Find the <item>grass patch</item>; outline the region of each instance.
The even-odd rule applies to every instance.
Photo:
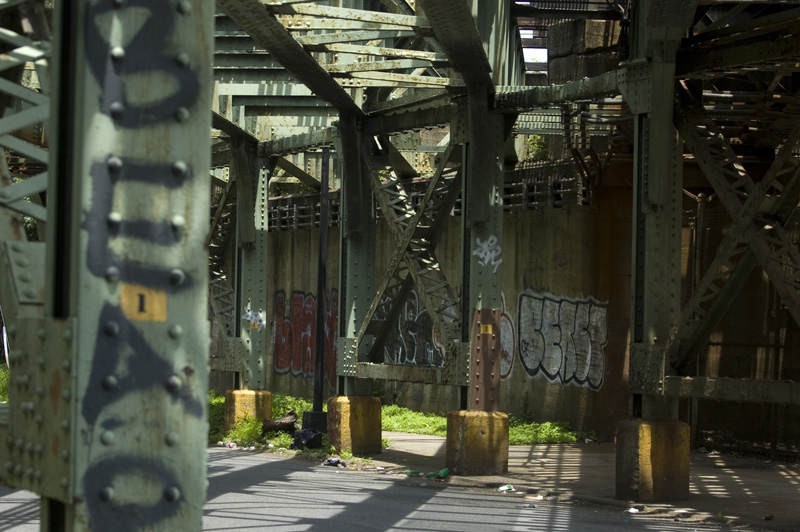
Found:
[[[214,444],[225,438],[224,417],[224,404],[225,400],[224,395],[220,395],[212,389],[209,393],[209,399],[208,412],[209,420],[208,443]]]
[[[292,435],[284,432],[271,432],[264,435],[261,430],[261,420],[247,419],[241,421],[230,431],[224,432],[224,397],[211,392],[209,398],[209,443],[220,441],[231,441],[241,445],[254,445],[267,448],[270,443],[274,449],[288,449],[293,440]],[[534,422],[509,415],[509,445],[522,445],[573,443],[582,441],[586,438],[597,439],[594,432],[574,432],[566,422]],[[382,430],[428,435],[446,436],[446,418],[441,415],[417,412],[395,405],[382,406]],[[294,410],[301,421],[304,412],[312,410],[312,403],[304,399],[281,394],[272,394],[272,412],[273,418],[283,417],[289,410]],[[325,434],[322,449],[307,449],[298,453],[309,457],[322,458],[336,454],[329,444]],[[342,459],[351,459],[353,455],[344,449],[339,455]],[[385,448],[390,447],[390,441],[383,437],[381,445]]]
[[[283,417],[290,410],[294,410],[297,415],[298,420],[302,421],[304,412],[313,410],[313,402],[304,399],[276,393],[271,393],[272,409],[272,419],[277,419]],[[327,405],[323,402],[323,411],[327,411]]]
[[[539,423],[526,421],[509,415],[509,445],[518,445],[546,444],[559,443],[573,443],[584,440],[585,438],[596,439],[594,432],[585,433],[572,431],[567,422],[547,422]]]
[[[382,407],[382,430],[409,433],[442,436],[446,436],[446,418],[440,415],[416,412],[396,405],[388,405]]]
[[[10,379],[9,374],[9,370],[8,366],[4,363],[0,363],[0,402],[7,402],[8,400],[9,383]]]

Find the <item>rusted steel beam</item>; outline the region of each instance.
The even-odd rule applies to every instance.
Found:
[[[800,405],[800,383],[791,381],[778,381],[754,379],[687,377],[666,376],[664,387],[665,395],[669,397],[686,397],[726,401]]]
[[[218,0],[216,5],[228,15],[239,27],[250,35],[254,41],[265,48],[290,74],[309,87],[316,95],[341,111],[345,111],[361,118],[365,114],[352,98],[292,36],[267,7],[258,0]]]
[[[466,83],[480,83],[491,86],[491,68],[484,49],[482,41],[471,12],[466,0],[418,0],[433,29],[437,39],[447,54],[455,70],[460,73]]]
[[[593,100],[607,96],[619,94],[618,81],[618,71],[610,71],[594,77],[566,83],[561,85],[553,85],[537,87],[497,87],[494,99],[494,110],[503,113],[516,113],[523,112],[533,109],[548,108],[565,103]]]
[[[232,137],[241,137],[248,141],[257,143],[258,139],[253,134],[237,125],[218,113],[213,111],[212,112],[212,128],[217,129],[227,134]]]

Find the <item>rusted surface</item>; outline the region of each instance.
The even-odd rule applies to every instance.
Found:
[[[502,310],[476,309],[473,315],[471,331],[470,375],[469,382],[470,393],[469,406],[471,410],[495,411],[499,410],[500,364],[501,354],[500,331],[500,325]]]

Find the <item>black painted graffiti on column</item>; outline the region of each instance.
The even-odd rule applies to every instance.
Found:
[[[146,129],[155,136],[186,121],[197,108],[200,83],[189,58],[193,50],[181,50],[173,38],[177,24],[193,24],[189,14],[193,2],[158,0],[100,0],[86,5],[85,42],[87,63],[101,90],[97,111],[111,118],[116,131]],[[190,164],[166,150],[174,159],[152,161],[126,157],[124,145],[119,153],[109,153],[91,165],[92,197],[81,226],[88,236],[86,266],[93,275],[110,281],[140,287],[162,297],[165,310],[167,296],[191,288],[195,280],[178,265],[153,264],[153,258],[169,256],[158,251],[179,245],[183,231],[176,230],[176,220],[123,219],[127,213],[113,212],[115,196],[151,186],[153,191],[175,190],[187,184],[194,175]],[[82,417],[92,430],[83,436],[90,449],[99,433],[105,436],[126,424],[111,407],[130,397],[162,397],[163,405],[176,404],[187,416],[197,419],[204,415],[204,402],[193,394],[187,382],[195,371],[190,367],[178,368],[149,344],[131,320],[129,309],[107,303],[101,311],[88,386],[84,395]],[[101,459],[91,462],[82,479],[93,529],[121,531],[147,529],[180,511],[183,500],[175,463],[130,453],[130,443],[119,453],[105,453]],[[122,478],[136,478],[147,484],[165,486],[156,498],[143,493],[140,501],[119,500],[113,496],[114,485]],[[122,239],[141,251],[123,257]],[[142,295],[134,311],[152,312]],[[175,445],[177,433],[167,433],[167,445]]]
[[[608,326],[607,316],[608,302],[597,302],[594,298],[577,299],[527,292],[523,292],[519,298],[518,336],[520,361],[529,376],[543,375],[548,381],[589,387],[593,390],[600,390],[604,380],[605,361],[603,349],[607,342]]]
[[[102,113],[113,117],[120,128],[138,128],[177,118],[175,114],[197,102],[199,83],[196,73],[190,69],[185,55],[171,49],[173,45],[169,43],[178,13],[182,11],[182,2],[175,3],[164,0],[102,0],[86,7],[86,50],[87,60],[94,76],[102,86],[102,95],[99,109]],[[137,74],[155,72],[168,76],[178,86],[171,95],[148,103],[137,105],[132,102],[143,97],[138,93],[134,99],[126,89],[126,82],[131,82]],[[123,11],[123,16],[145,10],[129,16],[137,16],[144,24],[125,46],[109,43],[108,39],[113,27],[112,19]],[[147,87],[141,86],[143,92]]]

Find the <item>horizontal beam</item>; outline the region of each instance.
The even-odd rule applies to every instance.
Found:
[[[241,137],[251,142],[258,142],[258,139],[253,134],[237,125],[215,111],[212,111],[212,128],[217,129],[227,134],[232,137]]]
[[[310,88],[317,96],[328,102],[341,111],[352,113],[359,118],[364,116],[362,109],[352,98],[292,36],[275,16],[258,0],[217,0],[216,5],[230,17],[240,28],[248,33],[256,43],[264,47],[290,74]]]
[[[338,136],[338,128],[333,127],[297,135],[289,136],[266,142],[261,143],[259,147],[259,154],[267,156],[282,156],[288,154],[304,152],[327,147],[331,147]]]
[[[482,40],[474,20],[471,9],[465,0],[418,0],[434,31],[436,37],[449,58],[453,67],[464,79],[468,83],[484,84],[491,87],[491,68],[484,49]]]
[[[449,374],[442,368],[418,366],[365,363],[356,363],[356,376],[359,378],[369,378],[405,382],[409,382],[433,384],[442,384],[465,385],[466,379],[462,382],[451,382],[447,380]]]
[[[512,113],[517,113],[540,108],[545,108],[564,103],[592,100],[601,97],[619,94],[618,83],[618,71],[611,71],[597,76],[567,83],[560,85],[555,85],[531,87],[497,87],[495,96],[494,109],[499,112]]]
[[[800,382],[751,379],[723,378],[689,377],[666,376],[664,386],[664,392],[667,397],[693,398],[726,401],[800,405]]]
[[[451,104],[402,113],[394,115],[370,117],[364,120],[362,128],[364,135],[377,135],[438,126],[450,123],[454,112],[454,106]]]
[[[512,4],[512,16],[542,19],[573,19],[596,20],[619,20],[622,18],[620,13],[614,10],[602,9],[592,10],[560,8],[543,8],[520,4]]]
[[[430,27],[426,18],[421,17],[374,11],[326,6],[305,3],[291,6],[277,6],[270,4],[271,10],[277,14],[297,14],[317,16],[329,19],[334,18],[369,23],[386,24],[419,28],[426,28]]]
[[[678,50],[676,62],[676,75],[680,77],[709,72],[723,72],[745,67],[767,63],[788,57],[794,58],[800,56],[800,33],[788,36],[781,33],[760,42],[726,46],[721,48],[706,51],[690,48]]]
[[[298,167],[286,159],[282,157],[276,160],[276,166],[282,169],[294,177],[295,177],[304,184],[316,190],[320,190],[320,181]]]

